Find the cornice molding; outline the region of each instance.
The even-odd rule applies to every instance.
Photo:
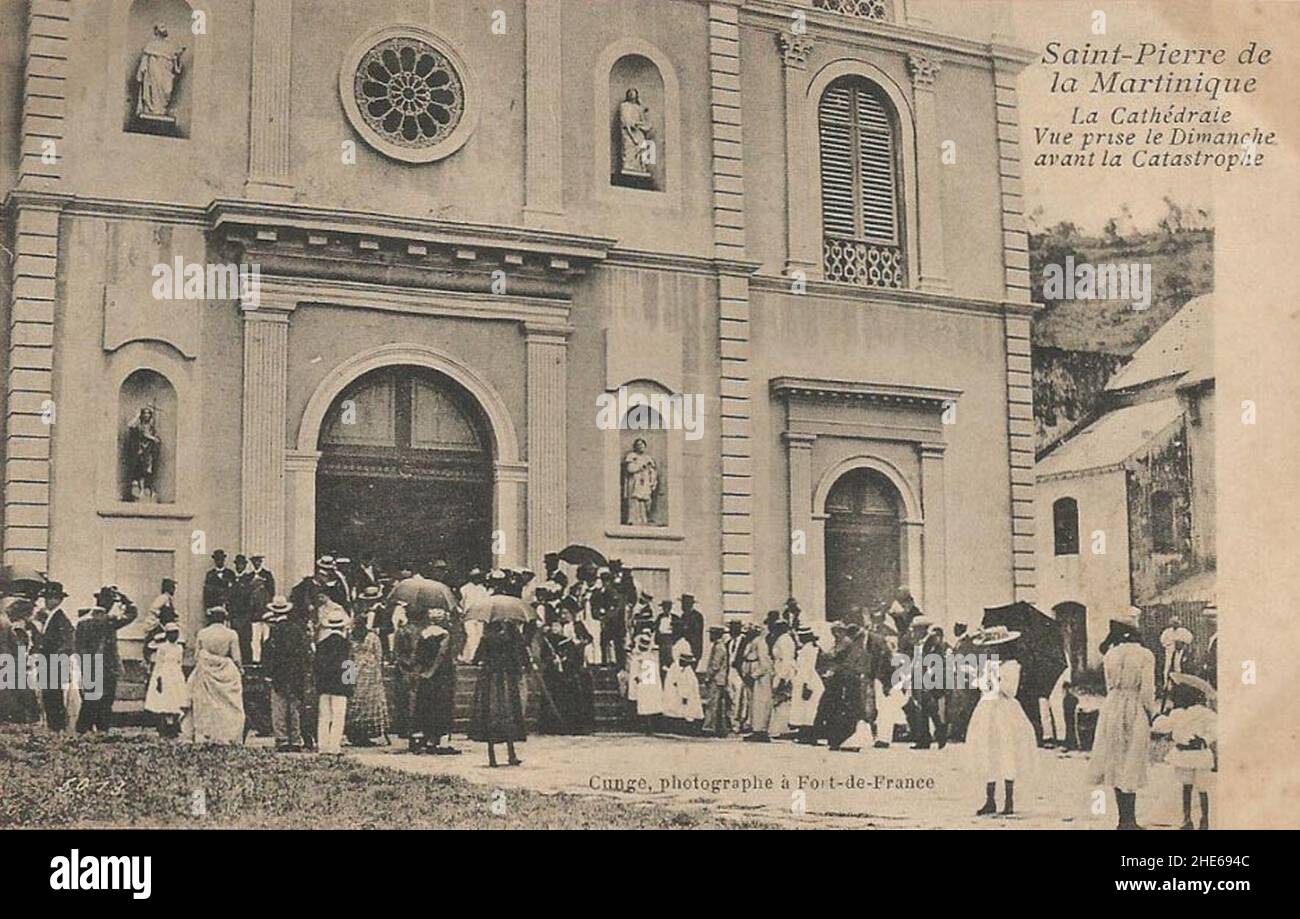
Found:
[[[771,380],[769,386],[771,394],[776,398],[807,401],[857,401],[884,404],[916,405],[938,410],[958,400],[962,394],[962,390],[925,386],[782,376]]]

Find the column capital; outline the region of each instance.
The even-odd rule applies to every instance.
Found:
[[[786,445],[789,450],[811,450],[816,440],[818,435],[810,433],[794,432],[784,432],[781,436],[782,440]]]
[[[914,91],[933,91],[935,78],[942,68],[942,62],[935,57],[910,53],[907,58],[907,67],[912,79]]]
[[[791,69],[805,69],[809,58],[815,46],[815,42],[806,36],[781,32],[776,35],[776,41],[784,66]]]
[[[554,345],[567,347],[569,338],[576,329],[573,325],[526,321],[521,324],[528,345]]]

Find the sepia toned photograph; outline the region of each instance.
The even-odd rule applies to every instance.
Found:
[[[588,829],[1208,830],[1300,826],[1300,792],[1285,766],[1296,744],[1293,601],[1280,578],[1295,566],[1294,506],[1296,307],[1285,248],[1297,221],[1296,97],[1300,4],[1265,0],[0,0],[0,259],[5,405],[0,641],[0,827],[31,830]],[[108,868],[62,844],[46,874],[54,891],[108,889]],[[1179,848],[1236,857],[1241,845]]]

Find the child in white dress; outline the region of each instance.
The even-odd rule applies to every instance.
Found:
[[[642,728],[648,732],[653,730],[655,718],[663,712],[663,695],[660,678],[658,651],[651,633],[647,631],[638,635],[628,656],[628,698],[636,704],[637,715],[642,721]]]
[[[1175,776],[1181,784],[1184,821],[1180,829],[1193,830],[1192,811],[1193,790],[1199,793],[1200,813],[1199,830],[1209,830],[1209,796],[1215,764],[1213,745],[1217,738],[1215,711],[1205,704],[1210,694],[1187,681],[1195,678],[1176,672],[1171,678],[1169,700],[1174,707],[1167,715],[1158,717],[1152,727],[1155,733],[1169,732],[1174,743],[1165,760],[1173,768]]]
[[[153,665],[146,694],[145,710],[159,715],[158,730],[161,737],[176,737],[179,733],[181,716],[188,703],[188,689],[182,667],[183,655],[183,644],[180,640],[180,626],[175,622],[169,622],[153,646]]]
[[[672,651],[674,662],[665,675],[663,691],[663,714],[667,718],[677,722],[676,727],[684,733],[693,733],[703,724],[703,709],[698,679],[694,670],[696,659],[693,654],[689,642],[682,638],[673,644]]]

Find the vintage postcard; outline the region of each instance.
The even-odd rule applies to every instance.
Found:
[[[6,368],[0,626],[0,828],[594,828],[1203,829],[1300,827],[1296,756],[1297,284],[1300,3],[1249,0],[0,0],[0,359]],[[51,865],[53,889],[92,889],[108,876],[75,852]]]

